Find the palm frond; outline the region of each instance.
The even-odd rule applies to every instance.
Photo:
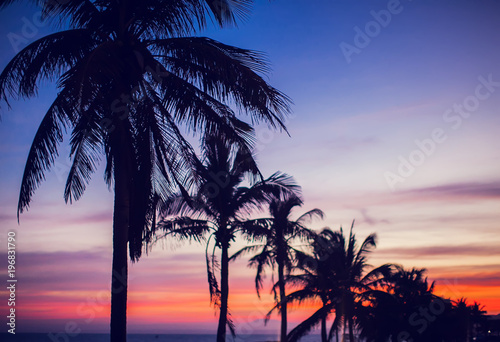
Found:
[[[237,229],[245,240],[253,242],[259,242],[267,240],[269,236],[271,231],[272,221],[266,217],[262,219],[258,219],[243,221],[237,220],[234,225],[238,227]]]
[[[327,315],[333,306],[332,305],[328,305],[322,307],[315,312],[309,317],[292,330],[287,336],[287,340],[290,342],[297,342],[301,338],[310,332],[316,325],[320,323],[321,319]]]
[[[93,2],[89,0],[81,0],[77,1],[36,1],[42,4],[42,10],[43,18],[46,19],[54,18],[54,20],[58,20],[59,25],[62,26],[65,20],[69,20],[70,27],[88,27],[90,22],[95,21],[100,16],[101,12],[98,10]]]
[[[249,267],[256,267],[255,286],[258,297],[260,298],[260,290],[262,289],[264,272],[265,267],[274,265],[272,263],[273,259],[271,255],[271,251],[264,249],[260,253],[256,255],[249,260]]]
[[[303,224],[301,223],[306,223],[316,218],[321,219],[325,218],[324,217],[324,213],[322,210],[315,208],[305,213],[299,217],[296,221],[297,222]]]
[[[235,324],[232,318],[231,314],[228,309],[227,321],[227,325],[233,338],[236,336]]]
[[[200,84],[202,91],[223,101],[230,99],[242,110],[252,115],[253,123],[265,122],[272,127],[286,129],[283,122],[285,116],[290,110],[290,99],[267,84],[256,72],[266,72],[266,62],[260,53],[253,51],[229,46],[205,37],[189,37],[150,41],[151,49],[158,51],[164,58],[165,63],[178,72],[182,70],[190,81]],[[190,61],[188,65],[185,61]]]
[[[63,91],[59,94],[46,113],[36,133],[29,152],[22,179],[17,212],[19,220],[19,214],[28,209],[32,196],[39,185],[45,178],[45,171],[49,170],[58,155],[58,145],[63,141],[63,133],[70,123],[72,106],[67,101],[67,93]]]
[[[207,0],[205,2],[218,24],[222,27],[226,25],[236,25],[238,19],[246,19],[251,7],[253,1],[249,0],[214,0],[216,1]]]
[[[234,112],[228,105],[221,102],[175,74],[170,72],[161,65],[158,61],[146,55],[144,62],[148,68],[159,71],[167,75],[156,80],[152,75],[149,81],[157,88],[163,105],[173,116],[177,122],[182,122],[188,128],[195,132],[200,131],[209,136],[217,136],[223,138],[227,141],[235,143],[242,146],[251,145],[253,138],[253,128],[237,118]]]
[[[229,261],[235,261],[242,256],[246,254],[254,252],[264,247],[264,245],[251,245],[253,246],[248,246],[244,247],[233,254],[229,259]]]
[[[258,182],[249,188],[241,189],[238,192],[235,205],[238,210],[248,214],[252,213],[253,210],[262,210],[265,204],[271,202],[273,199],[285,197],[291,193],[296,193],[300,188],[291,177],[283,173],[277,172],[264,180]]]
[[[65,201],[70,203],[79,199],[82,195],[99,161],[99,153],[103,138],[98,124],[101,118],[96,110],[88,110],[84,115],[80,115],[73,131],[70,143],[71,148],[70,155],[73,159],[72,165],[70,169],[65,187],[64,196]]]
[[[161,173],[167,182],[172,178],[186,198],[187,191],[184,188],[184,183],[187,188],[196,180],[196,173],[192,172],[194,166],[198,160],[194,151],[190,144],[183,136],[177,125],[175,123],[171,115],[164,107],[156,92],[152,88],[150,84],[145,83],[145,90],[148,96],[149,107],[154,108],[155,115],[151,115],[149,126],[152,132],[157,152],[156,152]],[[142,112],[139,108],[138,113]],[[156,183],[160,185],[161,181]]]
[[[0,75],[0,100],[4,100],[9,105],[8,97],[15,98],[26,98],[36,95],[38,90],[37,83],[44,79],[54,79],[85,56],[87,52],[97,45],[97,41],[84,29],[76,29],[74,30],[62,31],[48,35],[30,44],[23,49],[9,62]]]
[[[205,254],[206,259],[207,275],[209,287],[210,299],[211,302],[215,307],[220,308],[221,302],[221,292],[214,272],[220,268],[219,264],[213,251],[211,255],[208,254],[208,248],[209,244],[207,243]]]
[[[160,212],[163,217],[167,217],[179,215],[180,216],[187,216],[194,217],[200,215],[195,206],[193,207],[192,203],[196,201],[196,198],[190,197],[186,197],[181,194],[173,194],[162,203],[160,208]]]
[[[210,224],[205,220],[196,220],[189,217],[177,217],[169,220],[165,219],[160,220],[157,224],[157,229],[164,232],[164,235],[157,238],[158,240],[166,236],[174,236],[179,239],[184,240],[193,240],[198,242],[203,240],[204,236],[210,229]]]

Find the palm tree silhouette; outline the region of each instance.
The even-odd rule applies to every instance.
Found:
[[[338,248],[335,251],[338,252],[333,254],[333,260],[336,270],[336,277],[339,284],[338,290],[341,290],[337,299],[336,312],[336,322],[332,326],[330,333],[330,339],[333,332],[339,330],[341,320],[344,326],[342,336],[344,341],[345,331],[347,327],[350,342],[355,342],[354,330],[357,323],[355,320],[357,317],[356,312],[360,305],[364,297],[364,292],[368,291],[379,282],[379,276],[387,271],[387,265],[383,265],[368,272],[367,270],[370,266],[367,262],[367,256],[376,246],[376,234],[371,234],[364,239],[362,243],[358,246],[355,234],[353,233],[354,221],[350,229],[349,236],[345,238],[342,227],[336,234]]]
[[[321,306],[317,311],[291,331],[287,337],[289,342],[296,342],[314,328],[317,324],[321,322],[321,341],[324,342],[328,341],[326,322],[328,316],[335,309],[335,305],[338,294],[338,283],[335,278],[336,273],[335,266],[331,259],[334,252],[338,247],[335,233],[329,229],[325,229],[315,236],[311,242],[312,254],[309,254],[298,251],[295,253],[296,261],[295,269],[301,272],[293,274],[287,276],[286,282],[294,287],[300,288],[287,296],[287,300],[292,303],[300,303],[308,301],[321,300]]]
[[[274,197],[284,197],[287,193],[296,191],[297,187],[289,177],[277,172],[267,179],[263,180],[252,156],[249,150],[245,150],[243,146],[237,147],[218,137],[207,137],[203,151],[203,161],[196,164],[196,182],[192,184],[194,195],[181,194],[174,196],[162,206],[161,211],[163,218],[158,224],[158,228],[165,233],[157,235],[157,239],[167,236],[173,236],[183,239],[192,239],[200,241],[209,233],[206,250],[206,258],[210,297],[213,304],[220,309],[217,337],[217,342],[225,342],[227,325],[234,336],[234,327],[230,318],[228,308],[229,280],[229,249],[237,234],[241,229],[241,223],[246,215],[255,210],[259,210]],[[220,265],[215,255],[215,248],[221,249]],[[214,272],[220,267],[220,288]],[[246,187],[241,184],[250,175],[251,185]],[[209,242],[214,239],[213,251],[209,254]]]
[[[484,323],[484,316],[486,312],[483,306],[476,302],[473,304],[469,304],[466,298],[463,297],[451,303],[453,304],[452,310],[452,314],[455,319],[458,326],[455,329],[459,336],[458,336],[457,340],[467,342],[472,340],[474,334],[477,333],[476,328],[480,323]]]
[[[330,341],[335,333],[338,341],[338,333],[342,330],[342,342],[348,330],[349,341],[354,341],[354,330],[357,324],[357,311],[365,297],[365,293],[370,290],[379,283],[382,275],[388,271],[388,265],[383,265],[368,272],[367,254],[376,246],[376,234],[371,234],[358,246],[356,237],[353,231],[354,221],[347,238],[342,228],[335,232],[329,229],[324,229],[314,240],[312,244],[313,254],[298,254],[298,267],[303,273],[292,275],[288,278],[288,282],[301,288],[288,296],[289,301],[298,303],[313,299],[321,299],[322,306],[314,313],[290,332],[288,336],[290,342],[295,342],[321,322],[321,331],[322,341]],[[335,318],[328,335],[326,331],[326,323],[328,316],[335,311]]]
[[[361,336],[370,342],[386,341],[389,339],[394,342],[400,340],[402,335],[410,334],[413,340],[424,341],[430,337],[416,331],[414,321],[421,308],[428,308],[430,304],[433,300],[442,300],[435,296],[432,292],[434,288],[434,282],[429,284],[426,275],[426,269],[416,269],[418,268],[406,269],[400,265],[390,265],[390,272],[385,273],[379,287],[368,292],[366,298],[365,302],[370,303],[361,308],[359,317],[361,330]]]
[[[176,126],[180,123],[193,130],[220,136],[241,145],[248,143],[252,128],[238,119],[230,104],[251,116],[253,122],[265,122],[270,126],[284,128],[282,119],[289,110],[289,99],[266,82],[261,75],[267,71],[263,57],[259,53],[226,45],[208,38],[188,36],[205,26],[210,17],[220,26],[235,24],[238,16],[245,15],[249,0],[178,1],[144,0],[140,1],[31,1],[42,6],[44,15],[56,18],[67,27],[29,44],[13,58],[0,75],[0,98],[9,105],[8,98],[27,98],[37,95],[39,80],[56,79],[60,91],[43,118],[30,149],[22,180],[18,208],[18,215],[28,208],[35,191],[53,164],[66,129],[71,131],[71,153],[72,163],[64,192],[66,203],[81,198],[102,154],[106,160],[105,180],[109,187],[114,186],[113,245],[111,317],[111,341],[126,342],[126,316],[128,263],[127,248],[132,262],[139,259],[147,231],[154,223],[156,206],[177,186],[181,187],[194,154]],[[1,1],[1,9],[15,1]]]
[[[480,325],[484,312],[482,308],[477,302],[470,306],[465,298],[454,301],[437,296],[433,293],[435,282],[429,283],[426,274],[426,269],[411,268],[407,269],[400,265],[392,265],[390,273],[385,274],[380,286],[369,293],[362,308],[359,312],[359,319],[361,330],[361,335],[368,342],[384,342],[389,340],[395,342],[405,339],[417,342],[466,341],[471,341],[476,328]]]
[[[291,243],[295,240],[299,239],[303,241],[308,241],[313,234],[305,225],[310,220],[315,217],[323,218],[323,212],[318,209],[314,209],[307,212],[294,221],[290,218],[293,208],[303,206],[303,201],[297,192],[292,193],[283,199],[279,198],[273,198],[269,205],[270,218],[263,218],[241,222],[241,227],[243,235],[251,242],[260,242],[259,244],[248,246],[235,253],[232,258],[235,259],[243,254],[258,251],[258,253],[250,259],[249,265],[257,268],[255,282],[257,293],[260,296],[259,292],[262,287],[262,278],[265,267],[270,267],[274,270],[277,264],[278,280],[273,289],[281,317],[280,342],[287,342],[287,305],[285,287],[285,276],[289,275],[293,265],[294,256],[296,249],[292,247]],[[279,289],[279,298],[277,295],[275,289],[276,285]]]

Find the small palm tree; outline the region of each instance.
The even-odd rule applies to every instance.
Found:
[[[335,309],[336,300],[339,294],[338,289],[338,284],[335,278],[336,273],[335,266],[331,259],[334,251],[338,248],[336,234],[332,231],[328,229],[324,229],[321,233],[317,234],[311,241],[312,255],[298,251],[295,253],[296,263],[295,269],[300,272],[287,276],[286,282],[293,287],[299,287],[299,289],[291,293],[287,296],[287,300],[293,303],[301,303],[307,301],[314,301],[319,299],[321,303],[321,307],[312,315],[290,332],[287,338],[289,342],[293,342],[297,341],[311,330],[319,323],[321,323],[321,338],[322,342],[328,341],[326,322],[328,317]]]
[[[217,342],[225,342],[227,324],[234,335],[234,327],[229,317],[228,305],[229,283],[229,249],[237,234],[241,229],[241,223],[246,215],[255,210],[259,210],[274,197],[281,197],[290,192],[296,191],[297,187],[287,175],[276,173],[267,179],[263,180],[250,152],[241,148],[237,148],[229,143],[216,137],[207,137],[203,151],[203,161],[196,164],[196,182],[192,184],[193,194],[189,195],[185,193],[173,197],[163,205],[160,211],[163,217],[158,226],[161,233],[157,233],[157,239],[167,236],[172,236],[185,239],[203,240],[208,235],[206,254],[207,271],[211,301],[220,311],[217,335]],[[221,249],[220,265],[215,255],[215,248]],[[250,175],[251,186],[243,186],[243,181]],[[220,267],[220,280],[218,281],[214,271]],[[211,240],[215,242],[211,253],[209,253],[209,244]]]
[[[452,302],[452,313],[455,320],[456,326],[459,326],[455,330],[457,333],[459,340],[466,341],[472,341],[473,336],[476,332],[476,328],[480,323],[484,322],[484,316],[486,312],[483,306],[476,302],[473,304],[469,304],[466,298],[462,297],[462,298]]]
[[[126,340],[126,326],[128,251],[133,262],[140,258],[143,240],[154,223],[157,202],[167,197],[176,186],[181,186],[194,152],[179,132],[178,124],[208,134],[218,135],[239,144],[246,144],[252,128],[237,119],[232,104],[251,116],[253,122],[265,122],[271,126],[284,128],[282,118],[288,111],[289,99],[272,87],[261,76],[267,69],[262,56],[256,52],[229,46],[205,37],[191,37],[211,19],[220,26],[234,24],[238,15],[244,14],[250,0],[219,0],[215,1],[193,0],[168,1],[156,0],[128,1],[47,1],[31,0],[42,7],[44,15],[55,18],[65,27],[28,45],[11,60],[0,75],[0,99],[8,102],[8,98],[28,98],[36,95],[39,81],[57,79],[59,92],[43,118],[30,149],[21,185],[17,215],[28,209],[34,193],[53,164],[66,129],[71,131],[71,153],[72,163],[64,193],[65,201],[71,202],[81,197],[101,157],[106,159],[105,180],[109,187],[114,186],[115,196],[113,222],[113,249],[111,311],[111,341],[121,342]],[[16,1],[0,1],[0,9]]]
[[[278,280],[276,284],[279,289],[279,297],[273,287],[281,317],[280,342],[287,342],[287,304],[285,288],[285,276],[289,275],[293,265],[294,256],[296,249],[292,247],[292,241],[297,240],[308,241],[314,234],[304,225],[310,220],[315,217],[323,218],[323,212],[317,208],[307,212],[294,221],[291,217],[293,208],[302,206],[303,202],[298,193],[292,193],[284,199],[278,198],[273,198],[269,205],[270,218],[264,218],[246,221],[240,223],[243,234],[250,242],[260,243],[245,247],[232,256],[234,260],[243,254],[258,251],[258,253],[250,259],[249,265],[257,268],[255,282],[257,293],[260,297],[259,291],[262,287],[262,278],[265,267],[271,267],[274,272],[277,265]]]
[[[338,341],[338,334],[342,329],[342,341],[348,330],[349,341],[354,341],[354,330],[357,324],[357,318],[356,313],[365,297],[365,293],[370,290],[379,283],[382,276],[388,272],[388,265],[383,265],[368,272],[367,254],[376,246],[376,234],[371,234],[358,246],[355,234],[353,232],[353,221],[348,238],[344,236],[343,228],[335,232],[328,229],[323,230],[312,242],[313,255],[299,254],[298,269],[303,272],[289,277],[288,282],[301,288],[288,296],[290,301],[300,303],[307,300],[321,299],[322,306],[316,312],[290,332],[288,336],[290,342],[295,342],[321,322],[321,331],[322,341],[331,341],[335,332]],[[335,319],[328,334],[326,330],[326,321],[329,315],[335,311]]]
[[[418,313],[420,308],[427,308],[433,300],[440,299],[432,293],[434,287],[434,283],[429,284],[426,275],[426,269],[416,269],[418,268],[406,269],[400,265],[390,265],[390,271],[386,273],[378,288],[373,290],[366,294],[366,304],[359,311],[360,313],[359,318],[361,330],[361,336],[370,342],[378,342],[390,340],[396,342],[400,338],[399,336],[407,333],[420,340],[425,340],[430,336],[425,336],[415,330],[415,324],[411,325],[411,317]]]

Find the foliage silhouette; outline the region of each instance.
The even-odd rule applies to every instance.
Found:
[[[317,300],[321,301],[321,307],[307,319],[292,330],[288,335],[288,342],[295,342],[313,329],[317,324],[321,324],[321,341],[329,341],[342,330],[343,335],[347,329],[350,340],[354,342],[354,331],[358,323],[357,318],[357,311],[365,297],[366,292],[377,286],[383,277],[388,271],[390,265],[383,265],[368,272],[367,254],[376,246],[376,234],[371,234],[358,246],[355,234],[353,232],[354,221],[347,238],[342,228],[335,232],[329,229],[325,229],[316,236],[311,244],[312,254],[297,252],[297,268],[298,272],[287,277],[287,281],[290,285],[300,288],[287,296],[287,300],[292,303],[302,303],[306,301]],[[335,318],[329,332],[327,332],[327,317],[334,312]]]
[[[429,285],[425,274],[426,270],[414,268],[410,270],[405,269],[399,265],[393,265],[391,269],[390,273],[385,276],[383,286],[370,292],[369,295],[369,304],[360,309],[361,335],[369,341],[386,341],[389,339],[395,341],[415,332],[414,327],[410,321],[410,316],[416,312],[421,307],[428,307],[437,297],[432,294],[434,283]]]
[[[66,202],[80,199],[103,154],[106,161],[105,180],[109,187],[114,186],[113,247],[111,318],[111,341],[126,342],[127,277],[128,273],[127,248],[132,261],[137,261],[141,254],[144,239],[150,236],[147,230],[154,228],[156,207],[177,187],[182,187],[189,175],[189,165],[195,157],[191,148],[179,131],[178,123],[207,135],[217,135],[238,145],[248,145],[251,141],[252,127],[239,120],[231,106],[235,105],[256,123],[264,122],[273,127],[284,128],[283,119],[289,108],[289,99],[266,82],[261,75],[267,71],[266,61],[260,53],[226,45],[208,38],[190,37],[212,20],[219,26],[234,25],[239,17],[246,16],[250,0],[230,0],[204,1],[190,0],[168,1],[154,0],[132,1],[48,1],[32,0],[34,4],[41,6],[44,16],[52,19],[57,31],[33,42],[20,51],[8,64],[0,75],[0,98],[10,106],[8,98],[28,98],[37,95],[39,81],[57,80],[59,92],[43,118],[30,149],[22,181],[18,206],[18,215],[28,209],[34,193],[53,164],[66,131],[71,130],[70,146],[72,162],[64,192]],[[16,0],[0,0],[0,9],[9,5]]]
[[[161,208],[162,217],[157,226],[162,233],[156,232],[157,240],[168,236],[197,241],[207,240],[206,255],[207,272],[211,301],[220,311],[217,335],[217,342],[224,342],[226,338],[226,324],[234,335],[234,329],[228,309],[229,280],[229,249],[236,236],[243,228],[243,218],[255,210],[260,210],[273,198],[279,198],[298,190],[298,186],[287,175],[276,173],[263,181],[253,157],[249,151],[216,137],[208,137],[203,148],[203,160],[196,164],[195,176],[194,181],[191,185],[192,195],[180,194],[171,198],[163,204]],[[216,247],[222,251],[220,261],[216,258],[215,251]],[[243,182],[248,175],[251,181],[251,186],[244,186]],[[218,282],[215,272],[220,269],[220,279]],[[212,239],[214,243],[212,251],[208,250]]]
[[[438,296],[433,293],[435,282],[429,284],[424,269],[405,269],[399,265],[393,265],[390,274],[385,276],[383,285],[370,293],[369,298],[360,311],[361,335],[368,342],[375,342],[390,341],[395,342],[406,339],[418,342],[430,341],[441,342],[471,341],[474,323],[480,324],[484,312],[478,303],[468,306],[464,298],[456,302]]]
[[[303,206],[303,201],[297,192],[289,195],[284,198],[273,198],[269,205],[269,212],[272,217],[245,221],[240,223],[242,232],[248,241],[256,244],[245,247],[233,255],[234,259],[246,253],[259,252],[249,260],[249,265],[257,268],[255,283],[258,296],[262,285],[262,276],[266,267],[271,267],[274,274],[275,264],[277,267],[278,281],[273,289],[275,298],[277,302],[281,317],[280,342],[287,342],[287,305],[285,287],[285,276],[289,275],[292,269],[296,250],[292,245],[293,241],[299,240],[303,242],[310,240],[314,233],[305,226],[314,217],[323,218],[323,212],[317,208],[306,212],[294,221],[290,218],[293,208]],[[279,290],[279,297],[276,291],[277,286]]]

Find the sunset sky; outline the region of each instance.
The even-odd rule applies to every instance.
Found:
[[[268,81],[294,100],[293,113],[286,124],[292,137],[257,126],[257,157],[264,175],[280,170],[294,176],[303,189],[305,204],[296,214],[319,207],[327,216],[312,227],[348,228],[355,218],[355,232],[360,240],[373,231],[378,234],[378,245],[369,262],[375,266],[389,262],[428,269],[429,279],[437,281],[437,293],[455,299],[466,297],[485,305],[489,314],[500,314],[500,4],[495,1],[365,0],[279,0],[257,2],[250,17],[236,29],[209,29],[203,34],[225,43],[266,52],[273,69]],[[56,94],[54,84],[42,85],[38,99],[12,101],[11,111],[1,102],[0,143],[0,276],[6,280],[6,239],[8,230],[17,231],[18,289],[18,328],[20,332],[60,332],[68,321],[73,321],[85,332],[107,332],[109,325],[109,299],[111,260],[111,225],[113,197],[102,180],[102,168],[96,173],[82,200],[69,206],[64,203],[63,192],[68,166],[68,148],[63,144],[56,166],[36,193],[29,211],[21,216],[19,226],[16,219],[17,196],[28,149],[41,118]],[[203,246],[170,242],[156,247],[130,268],[129,332],[215,332],[217,317],[210,306]],[[230,309],[242,333],[261,331],[258,323],[271,306],[271,297],[256,298],[253,281],[254,273],[243,260],[230,266]],[[0,12],[0,69],[15,55],[15,48],[8,39],[25,31],[25,41],[17,41],[19,49],[50,31],[47,25],[33,25],[34,8],[14,6]],[[312,308],[293,309],[290,320],[298,323]],[[0,314],[7,312],[4,285],[0,291]]]

